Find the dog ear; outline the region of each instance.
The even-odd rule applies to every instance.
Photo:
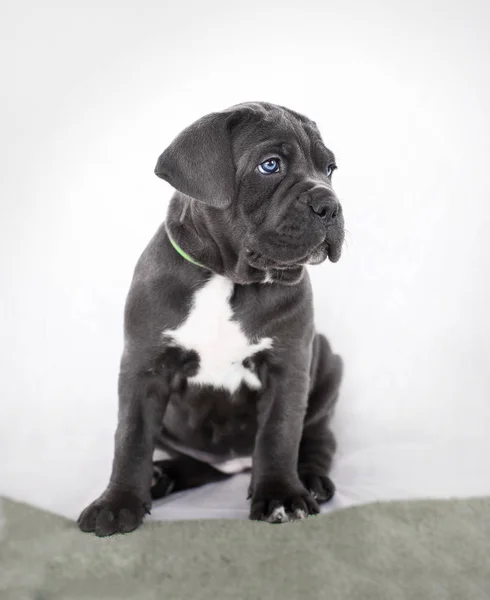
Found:
[[[217,113],[212,113],[201,118],[182,131],[159,157],[155,170],[155,174],[169,183],[177,190],[186,195],[218,208],[225,208],[232,202],[235,195],[235,167],[233,161],[230,133],[231,128],[237,121],[237,111],[225,111]]]

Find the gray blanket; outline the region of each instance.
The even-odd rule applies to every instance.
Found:
[[[346,600],[440,600],[490,600],[490,498],[467,500],[396,502],[356,507],[286,525],[272,525],[254,522],[225,520],[218,521],[148,522],[139,530],[129,535],[102,539],[79,532],[73,522],[9,500],[3,502],[2,538],[0,544],[0,600],[69,600],[73,599],[202,600],[256,599],[265,600],[305,599]]]

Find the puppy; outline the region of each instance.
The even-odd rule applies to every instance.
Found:
[[[291,110],[273,104],[252,102],[207,115],[185,129],[159,157],[154,173],[176,188],[166,218],[138,261],[125,307],[125,340],[119,375],[119,410],[112,473],[106,491],[79,515],[79,528],[101,536],[129,532],[140,525],[154,498],[227,477],[251,463],[250,519],[283,522],[319,513],[319,504],[332,498],[334,486],[328,476],[336,444],[329,425],[341,382],[342,363],[322,335],[314,332],[311,284],[305,266],[339,260],[344,236],[343,208],[332,188],[332,175],[336,167],[334,154],[325,146],[314,122]],[[154,448],[165,451],[164,458],[153,462]]]

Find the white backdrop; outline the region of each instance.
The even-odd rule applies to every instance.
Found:
[[[340,263],[310,268],[316,294],[317,324],[346,359],[346,378],[334,426],[340,442],[334,477],[340,489],[334,507],[381,498],[490,494],[490,283],[490,113],[490,5],[485,0],[447,3],[442,1],[242,2],[89,1],[80,3],[26,1],[4,3],[0,20],[2,73],[0,109],[1,133],[1,331],[0,492],[73,517],[104,488],[109,474],[116,417],[116,379],[122,344],[122,311],[134,264],[165,214],[171,188],[152,175],[157,156],[182,128],[203,114],[246,100],[266,100],[286,105],[313,118],[339,159],[334,183],[344,205],[349,242]],[[246,515],[243,478],[162,503],[155,512],[156,517]]]

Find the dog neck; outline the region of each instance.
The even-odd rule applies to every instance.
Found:
[[[304,273],[304,267],[286,270],[270,268],[266,270],[258,269],[250,265],[247,259],[248,254],[247,241],[248,236],[246,230],[238,225],[238,220],[234,219],[232,214],[226,210],[211,207],[176,192],[171,200],[165,224],[168,236],[172,240],[174,248],[197,268],[204,268],[228,278],[235,283],[243,285],[255,283],[279,283],[287,285],[294,285],[300,282]]]

